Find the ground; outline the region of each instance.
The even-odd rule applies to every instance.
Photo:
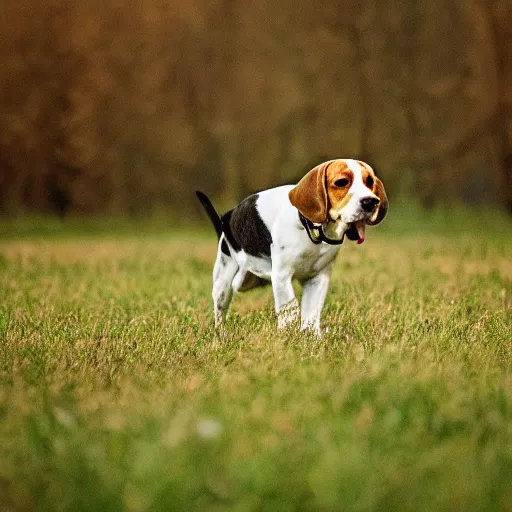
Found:
[[[497,212],[455,210],[426,213],[406,205],[392,209],[383,225],[370,229],[364,245],[345,243],[336,264],[322,322],[330,331],[321,339],[291,331],[277,333],[270,288],[236,296],[228,322],[228,337],[220,339],[214,332],[210,294],[216,235],[206,228],[168,229],[164,224],[36,219],[2,222],[0,235],[0,510],[148,511],[161,510],[322,510],[512,510],[512,222]]]

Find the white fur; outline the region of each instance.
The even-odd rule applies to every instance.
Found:
[[[302,302],[300,307],[301,329],[311,329],[320,335],[320,317],[329,285],[330,276],[334,261],[340,249],[340,245],[313,244],[299,219],[298,211],[290,202],[288,194],[295,185],[287,185],[260,192],[256,205],[259,215],[272,235],[271,257],[253,257],[242,250],[237,253],[230,247],[231,257],[221,253],[221,243],[226,238],[222,234],[218,247],[218,252],[213,274],[213,295],[216,327],[220,325],[226,313],[234,291],[240,291],[251,288],[245,281],[249,272],[272,283],[275,306],[275,310],[278,316],[278,328],[281,329],[294,323],[299,317],[299,306],[291,283],[296,278],[303,286]],[[354,180],[349,192],[352,196],[348,204],[341,210],[331,209],[331,217],[336,222],[330,222],[327,227],[334,236],[340,239],[347,227],[347,223],[368,217],[359,204],[362,197],[377,197],[363,184],[361,164],[353,160],[346,160],[347,164],[354,174]]]

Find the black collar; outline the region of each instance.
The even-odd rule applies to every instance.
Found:
[[[344,234],[341,239],[332,239],[327,237],[324,232],[322,224],[316,225],[308,219],[299,211],[299,218],[307,233],[311,241],[315,244],[319,244],[324,242],[330,245],[341,245],[344,240]]]

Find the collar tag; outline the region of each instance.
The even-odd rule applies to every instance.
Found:
[[[323,242],[329,245],[341,245],[344,240],[344,233],[341,239],[331,239],[326,236],[322,224],[316,225],[308,219],[299,211],[299,219],[304,227],[312,243],[316,244],[320,244]]]

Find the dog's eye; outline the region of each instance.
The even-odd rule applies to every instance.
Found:
[[[369,176],[366,181],[366,186],[371,189],[372,188],[374,184],[374,180],[372,176]]]
[[[345,178],[343,178],[335,181],[334,184],[337,187],[341,187],[339,188],[345,187],[349,184],[349,180]]]

